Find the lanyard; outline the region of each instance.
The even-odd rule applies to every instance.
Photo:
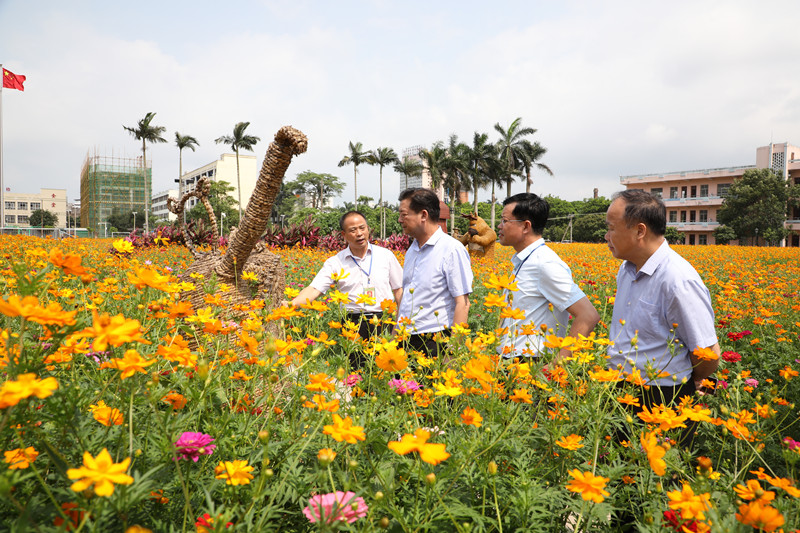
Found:
[[[542,243],[536,246],[522,261],[516,269],[513,274],[513,278],[516,279],[517,275],[526,261],[541,247],[547,245],[545,244],[547,243],[543,242]]]
[[[371,271],[373,262],[374,255],[372,252],[372,246],[370,243],[369,247],[370,255],[370,260],[369,271],[365,271],[360,264],[352,254],[350,256],[353,260],[353,261],[358,267],[367,277],[367,283],[370,284]]]

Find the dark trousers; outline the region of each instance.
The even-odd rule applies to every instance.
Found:
[[[428,357],[437,357],[444,352],[445,346],[436,342],[433,337],[438,334],[445,336],[450,336],[450,328],[446,328],[439,332],[416,334],[411,334],[406,342],[407,342],[407,349],[416,350],[421,352]]]
[[[386,325],[380,322],[383,316],[383,313],[348,313],[346,318],[359,326],[358,332],[361,338],[367,341],[371,338],[383,333]],[[352,368],[356,369],[362,367],[365,361],[365,354],[359,349],[349,354],[350,363]],[[379,323],[375,324],[371,323],[376,316]]]

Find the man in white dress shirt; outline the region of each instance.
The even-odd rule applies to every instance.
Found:
[[[599,314],[580,288],[573,280],[571,270],[545,242],[542,236],[549,214],[549,204],[534,193],[521,193],[505,199],[498,232],[500,244],[513,247],[516,253],[512,258],[512,274],[518,290],[511,293],[513,300],[511,307],[524,312],[524,318],[516,319],[506,318],[500,325],[508,330],[498,346],[498,352],[507,358],[524,357],[537,357],[547,349],[543,346],[545,335],[570,336],[577,339],[578,335],[588,336],[600,320]],[[571,353],[565,347],[555,357],[556,362]],[[574,318],[569,326],[570,314]]]

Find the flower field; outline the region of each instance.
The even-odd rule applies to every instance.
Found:
[[[433,360],[405,351],[389,333],[364,344],[336,306],[339,292],[303,308],[276,308],[254,295],[240,324],[220,318],[229,303],[209,289],[205,307],[197,310],[179,300],[180,291],[216,282],[200,278],[178,279],[191,260],[186,248],[165,243],[147,248],[96,240],[55,241],[0,235],[0,448],[0,531],[614,531],[613,516],[629,508],[641,531],[798,531],[800,525],[800,254],[796,249],[728,247],[675,247],[700,271],[712,294],[723,353],[715,393],[633,414],[644,377],[606,369],[605,358],[618,263],[603,245],[553,244],[601,315],[601,324],[588,339],[557,338],[542,332],[554,353],[568,345],[574,354],[562,367],[544,368],[545,361],[504,362],[495,355],[498,319],[506,305],[502,298],[511,250],[498,247],[496,262],[474,260],[475,283],[468,327],[456,327],[447,343],[449,355]],[[330,252],[297,248],[276,250],[287,266],[288,297],[309,282]],[[699,423],[693,453],[684,450],[674,441],[690,420]],[[366,353],[363,369],[350,368],[350,353]],[[276,338],[263,332],[272,323],[286,333]]]

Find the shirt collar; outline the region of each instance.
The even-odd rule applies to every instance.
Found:
[[[362,259],[355,256],[350,248],[349,244],[345,249],[344,251],[345,255],[345,259],[347,256],[352,257],[356,260],[360,261]],[[372,253],[372,246],[370,243],[367,248],[367,251],[364,257],[366,258],[366,257]]]
[[[512,264],[517,265],[526,259],[529,255],[533,253],[535,249],[544,244],[543,238],[539,237],[529,245],[521,251],[516,254],[512,257]]]
[[[439,225],[436,230],[426,242],[424,245],[420,246],[418,241],[415,239],[418,249],[429,245],[433,246],[437,243],[439,239],[441,239],[444,233]]]
[[[626,261],[626,267],[634,276],[645,275],[652,276],[658,268],[666,259],[670,248],[668,243],[665,238],[662,243],[648,259],[639,271],[637,272],[634,264],[629,261]]]

